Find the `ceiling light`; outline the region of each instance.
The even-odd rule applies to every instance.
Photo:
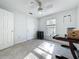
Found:
[[[40,15],[41,13],[42,15],[42,11],[38,11]]]

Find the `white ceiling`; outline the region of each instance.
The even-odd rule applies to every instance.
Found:
[[[72,8],[77,6],[79,2],[79,0],[39,0],[41,1],[43,10],[40,12],[38,11],[38,7],[39,7],[36,1],[34,0],[0,0],[0,7],[8,10],[14,12],[21,12],[26,14],[33,13],[32,15],[36,17],[40,17],[44,16],[58,12]]]

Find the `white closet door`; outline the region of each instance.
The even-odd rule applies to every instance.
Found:
[[[11,46],[14,44],[14,14],[10,13],[8,15],[8,45]]]
[[[5,12],[4,17],[4,23],[3,21],[4,25],[4,48],[11,46],[14,44],[13,36],[14,30],[14,20],[13,22],[14,18],[13,20],[13,14],[9,12]]]
[[[10,12],[0,9],[0,50],[11,46],[14,44],[13,35],[14,31],[13,33],[14,29],[14,23],[13,14]]]
[[[4,37],[3,34],[3,13],[2,12],[4,11],[0,10],[0,49],[3,49],[3,45],[4,47],[3,42],[4,42],[3,37]]]

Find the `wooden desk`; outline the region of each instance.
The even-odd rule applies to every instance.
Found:
[[[73,43],[79,43],[79,39],[74,39],[70,38],[60,37],[55,36],[55,37],[52,38],[54,39],[64,41],[69,42],[69,47],[73,56],[74,59],[78,59],[75,53],[75,49],[76,51],[77,49],[74,45]]]

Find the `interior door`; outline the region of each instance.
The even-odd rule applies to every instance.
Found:
[[[2,12],[4,11],[0,10],[0,49],[4,48],[3,47],[3,41],[4,43],[3,39],[4,35],[3,37],[3,13]]]
[[[13,45],[14,43],[13,35],[14,37],[13,33],[14,34],[13,30],[14,32],[14,22],[13,15],[14,17],[13,13],[7,11],[2,9],[0,9],[0,50],[8,47]]]
[[[13,45],[14,43],[14,21],[13,14],[10,12],[5,12],[4,15],[4,22],[3,20],[4,26],[4,48],[6,48]]]

